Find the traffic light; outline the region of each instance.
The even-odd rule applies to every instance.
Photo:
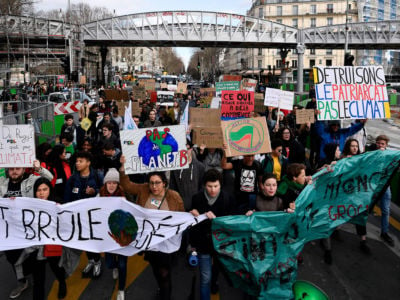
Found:
[[[84,67],[86,63],[86,58],[82,57],[81,60],[81,66]]]
[[[346,66],[353,66],[354,57],[355,56],[351,55],[351,53],[345,53],[344,64]]]
[[[70,60],[69,56],[64,56],[66,57],[61,57],[61,65],[63,69],[65,74],[68,75],[70,74]]]
[[[79,76],[78,71],[72,71],[71,76],[71,80],[74,82],[78,82],[79,78]]]
[[[199,60],[197,66],[198,70],[200,70],[201,66]]]

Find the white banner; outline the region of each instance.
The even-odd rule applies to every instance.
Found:
[[[265,91],[265,95],[264,104],[265,106],[278,107],[281,109],[288,110],[292,110],[293,108],[294,98],[294,94],[293,92],[280,90],[281,89],[266,88]]]
[[[206,219],[205,214],[197,217],[185,212],[173,212],[160,210],[146,209],[129,202],[121,197],[100,197],[85,199],[61,205],[54,202],[32,198],[25,198],[21,197],[13,200],[8,198],[0,198],[0,250],[18,249],[38,245],[46,245],[51,244],[64,246],[92,252],[108,252],[131,256],[141,251],[150,250],[170,253],[178,250],[181,242],[181,234],[189,226],[194,225]]]
[[[32,167],[33,163],[35,159],[35,142],[34,127],[31,125],[2,125],[0,129],[0,168],[17,167]]]
[[[186,131],[184,125],[177,125],[173,126],[167,126],[134,130],[124,130],[120,132],[122,151],[126,159],[125,168],[125,174],[146,173],[154,171],[164,171],[188,168],[188,161],[186,143]]]

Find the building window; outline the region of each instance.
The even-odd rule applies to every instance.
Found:
[[[332,17],[328,17],[327,20],[327,26],[332,26],[333,24],[333,18]]]
[[[322,65],[322,59],[320,59],[319,62],[320,65]]]
[[[333,50],[331,49],[326,49],[326,54],[328,55],[332,55],[333,54]]]
[[[292,26],[296,28],[298,27],[298,19],[296,18],[297,19],[292,19]]]
[[[315,61],[316,60],[312,59],[309,61],[310,63],[309,67],[311,68],[315,66]]]
[[[310,20],[311,22],[310,27],[316,27],[316,18],[311,18]]]
[[[313,5],[310,5],[310,13],[312,14],[316,14],[317,12],[317,6],[315,4],[311,4]]]
[[[297,68],[297,60],[292,60],[292,68]]]
[[[326,66],[332,66],[332,60],[331,59],[327,59],[326,62]]]
[[[292,14],[294,15],[298,15],[298,5],[293,5],[292,10]]]
[[[282,6],[277,6],[277,11],[276,15],[278,16],[282,16]]]
[[[143,54],[143,49],[141,47],[140,51],[140,54]]]
[[[140,56],[140,62],[143,62],[143,56]]]
[[[276,66],[277,68],[281,68],[282,66],[282,60],[276,60]]]
[[[258,55],[262,55],[262,48],[258,48]]]
[[[262,67],[262,60],[258,60],[258,69],[261,69]]]
[[[298,48],[294,48],[293,50],[292,48],[292,53],[293,55],[298,54],[297,49]]]
[[[333,13],[333,4],[327,4],[327,13]]]
[[[264,16],[263,12],[263,8],[261,6],[259,9],[259,18],[263,18]]]
[[[282,19],[277,19],[276,22],[282,24]]]
[[[311,48],[310,51],[310,55],[315,55],[315,48]]]

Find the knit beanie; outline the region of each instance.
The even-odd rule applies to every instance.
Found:
[[[114,182],[120,182],[120,178],[119,173],[115,168],[110,168],[106,174],[104,178],[104,184],[111,181]]]

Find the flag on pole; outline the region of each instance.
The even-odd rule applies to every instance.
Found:
[[[189,101],[186,106],[182,115],[181,114],[180,123],[178,124],[186,126],[185,127],[185,128],[187,135],[188,140],[191,140],[190,136],[190,132],[188,132],[189,126],[188,122],[189,116]]]
[[[128,107],[125,107],[124,122],[124,130],[131,130],[138,129],[138,128],[132,117],[132,105],[130,100],[129,103]]]

